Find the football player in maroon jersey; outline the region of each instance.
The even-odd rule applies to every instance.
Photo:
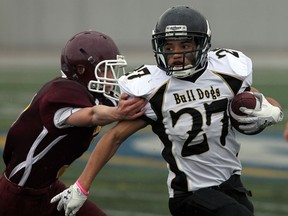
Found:
[[[65,215],[64,211],[57,211],[57,204],[50,204],[50,199],[67,187],[58,179],[70,164],[82,155],[88,148],[93,139],[99,132],[102,126],[123,119],[131,120],[140,116],[145,112],[143,108],[147,102],[143,99],[135,98],[128,100],[128,95],[123,94],[119,96],[117,92],[117,79],[126,65],[124,57],[119,55],[119,51],[116,45],[110,37],[102,33],[94,31],[84,31],[73,36],[66,44],[62,51],[61,58],[61,65],[62,77],[55,78],[44,85],[33,98],[31,102],[12,125],[7,135],[3,156],[6,167],[0,179],[0,215],[19,216],[35,215],[40,216]],[[104,216],[104,212],[91,202],[87,201],[77,215],[94,216]],[[74,190],[81,191],[81,185]]]

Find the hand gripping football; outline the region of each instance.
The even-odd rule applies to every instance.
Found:
[[[251,109],[257,109],[260,107],[260,103],[254,95],[253,93],[249,92],[243,92],[238,94],[232,99],[230,107],[230,117],[231,123],[234,128],[241,133],[246,134],[246,133],[239,128],[240,123],[237,120],[237,119],[248,115],[244,113],[239,110],[240,107],[245,107]],[[253,134],[256,134],[262,131],[262,130],[261,130],[254,133]],[[251,135],[253,135],[252,134],[248,134]]]
[[[235,115],[242,116],[247,115],[239,110],[240,107],[245,107],[251,109],[255,109],[257,104],[257,100],[255,96],[252,93],[248,92],[243,92],[238,94],[232,99],[231,104],[231,110]]]

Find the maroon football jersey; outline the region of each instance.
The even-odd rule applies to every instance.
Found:
[[[57,78],[45,84],[42,88],[34,97],[29,105],[20,115],[10,129],[8,133],[4,150],[3,156],[6,167],[5,174],[11,181],[21,186],[33,188],[41,188],[46,187],[56,180],[59,176],[65,167],[69,166],[72,162],[78,158],[86,151],[95,135],[94,132],[95,127],[68,127],[60,129],[55,126],[53,120],[55,112],[61,108],[70,107],[81,108],[95,106],[95,99],[87,89],[76,81],[70,80],[63,78]]]

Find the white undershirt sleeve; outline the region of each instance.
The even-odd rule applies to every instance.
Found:
[[[74,126],[65,124],[65,120],[71,115],[76,112],[80,110],[82,108],[64,107],[66,108],[62,108],[58,110],[57,110],[54,116],[54,124],[58,129],[72,127]]]

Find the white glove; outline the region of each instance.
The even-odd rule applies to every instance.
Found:
[[[87,199],[88,196],[83,193],[76,183],[75,183],[62,192],[52,198],[50,202],[53,203],[59,201],[57,208],[58,212],[59,210],[60,212],[63,207],[65,211],[65,216],[72,216],[76,214],[82,206]]]
[[[250,134],[260,130],[263,129],[268,126],[273,125],[283,120],[283,112],[279,109],[281,108],[272,105],[267,101],[264,95],[260,93],[255,92],[253,93],[257,99],[260,103],[260,106],[255,108],[256,109],[249,109],[245,107],[240,107],[239,110],[244,113],[248,115],[237,119],[238,123],[243,123],[238,127],[242,130],[248,134]]]

